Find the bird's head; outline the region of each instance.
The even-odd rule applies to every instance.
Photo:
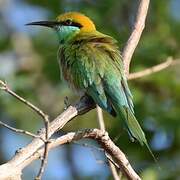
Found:
[[[58,34],[61,43],[62,42],[66,41],[70,39],[75,35],[82,32],[87,33],[91,32],[96,30],[95,26],[91,19],[84,15],[80,13],[76,12],[68,12],[58,16],[55,21],[41,21],[28,23],[27,25],[36,25],[48,27],[55,29]]]

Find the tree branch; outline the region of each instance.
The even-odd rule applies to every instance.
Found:
[[[96,104],[97,115],[97,119],[99,126],[100,130],[105,131],[105,125],[103,115],[102,109],[97,105]],[[111,156],[105,152],[105,155],[108,161],[108,164],[111,171],[112,175],[114,179],[115,180],[119,180],[119,178],[115,165],[110,161],[108,157]]]
[[[4,90],[5,91],[9,94],[11,95],[26,105],[39,115],[43,120],[45,128],[46,131],[44,140],[45,146],[44,151],[44,155],[41,162],[41,166],[37,176],[36,179],[39,180],[40,180],[44,171],[46,163],[47,163],[48,153],[48,144],[49,122],[49,118],[47,114],[46,114],[40,109],[36,106],[31,103],[20,96],[13,91],[8,87],[7,83],[0,80],[0,89]],[[33,134],[29,132],[25,131],[21,131],[11,127],[3,123],[0,124],[5,126],[5,127],[10,129],[14,131],[16,130],[17,132],[27,134],[32,136]]]
[[[44,119],[46,117],[48,117],[48,115],[47,115],[40,109],[36,106],[31,103],[20,96],[18,95],[8,87],[7,83],[2,81],[1,79],[0,82],[0,86],[1,84],[0,89],[1,89],[5,91],[9,94],[17,99],[21,102],[28,106],[29,107],[35,112],[39,115]]]
[[[0,120],[0,125],[3,126],[8,129],[15,132],[16,133],[24,134],[30,136],[34,138],[41,138],[39,136],[28,131],[27,131],[20,129],[19,129],[12,127],[5,123],[1,121]],[[44,141],[44,139],[40,139],[43,141]]]
[[[114,145],[105,131],[95,129],[93,130],[79,131],[76,135],[71,133],[69,135],[69,133],[55,140],[50,141],[49,148],[50,149],[52,148],[52,144],[55,142],[63,141],[65,143],[70,142],[69,138],[66,137],[71,137],[73,140],[77,140],[81,138],[92,138],[97,140],[101,144],[103,148],[107,147],[106,148],[107,153],[111,155],[114,159],[114,160],[121,168],[126,177],[129,172],[129,177],[131,176],[138,177],[138,176],[134,171],[130,165],[124,154],[122,153],[118,147]],[[15,154],[15,155],[9,162],[5,164],[0,166],[0,179],[2,179],[9,178],[13,176],[13,178],[14,178],[16,174],[18,178],[21,174],[22,169],[31,163],[31,162],[39,157],[43,154],[44,150],[44,149],[39,150],[43,145],[43,141],[39,138],[35,138],[31,143],[24,148],[23,148]],[[81,101],[73,106],[71,106],[54,120],[50,123],[49,130],[49,136],[48,138],[55,132],[59,129],[60,129],[68,122],[73,118],[76,116],[86,112],[90,110],[95,107],[95,105],[92,101],[92,100],[86,97],[84,97],[80,100]],[[42,138],[44,138],[46,133],[46,129],[44,127],[38,135]]]
[[[100,129],[105,131],[105,125],[103,115],[102,109],[97,105],[96,104],[97,117],[97,121],[99,126],[99,130]]]
[[[97,129],[86,129],[86,130],[75,132],[77,133],[69,133],[64,136],[66,137],[61,137],[55,140],[54,145],[56,145],[56,146],[62,143],[70,143],[70,142],[79,140],[83,138],[90,138],[98,141],[98,142],[102,147],[113,159],[121,169],[124,174],[127,178],[132,180],[133,179],[140,180],[139,176],[136,173],[131,166],[129,162],[124,154],[113,142],[108,135],[109,134],[105,131]]]
[[[166,61],[162,63],[146,69],[138,72],[132,73],[129,74],[128,79],[131,80],[143,77],[149,75],[150,75],[157,72],[161,71],[171,66],[175,65],[180,64],[180,59],[177,59],[173,60],[172,57],[168,57]]]
[[[132,180],[133,179],[140,180],[140,178],[135,172],[131,166],[129,162],[124,154],[113,142],[108,135],[108,133],[102,130],[96,129],[87,129],[81,131],[68,133],[56,139],[51,139],[51,141],[49,145],[49,150],[58,146],[65,144],[70,143],[74,141],[77,141],[84,138],[90,138],[96,140],[102,147],[105,151],[113,157],[113,161],[120,167],[123,173],[127,178]],[[26,166],[32,162],[33,161],[37,159],[43,155],[43,148],[41,148],[41,149],[37,151],[31,156],[24,161],[24,165],[26,165]]]
[[[132,56],[134,52],[136,47],[137,47],[139,41],[143,30],[145,26],[145,22],[147,14],[150,1],[151,0],[140,0],[139,8],[138,9],[136,19],[133,30],[126,44],[122,53],[123,60],[124,62],[124,66],[125,72],[128,77],[129,73],[130,63],[131,62]]]
[[[0,166],[0,179],[6,179],[4,178],[14,177],[14,174],[20,175],[22,170],[27,164],[25,163],[27,159],[37,152],[37,150],[43,146],[45,144],[44,143],[41,139],[41,138],[45,139],[46,133],[46,128],[44,128],[39,132],[38,136],[40,136],[40,138],[34,138],[32,142],[30,144],[23,148],[19,151],[15,155],[10,161],[5,164]],[[50,123],[49,128],[48,138],[49,138],[58,130],[62,128],[65,124],[78,115],[85,113],[93,108],[95,108],[95,106],[94,102],[90,99],[86,97],[84,97],[80,100],[81,101],[73,106],[69,106],[66,111],[65,111],[61,114],[55,119]],[[9,169],[6,174],[4,170],[5,167],[9,167],[7,168]]]

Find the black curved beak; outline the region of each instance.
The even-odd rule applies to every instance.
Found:
[[[43,26],[53,28],[58,25],[60,25],[60,23],[56,21],[39,21],[37,22],[33,22],[25,24],[26,25],[32,25]]]

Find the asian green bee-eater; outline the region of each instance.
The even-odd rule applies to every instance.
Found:
[[[122,58],[117,43],[115,39],[96,30],[94,23],[86,16],[77,12],[69,12],[58,16],[55,21],[42,21],[30,23],[26,25],[37,25],[49,27],[55,30],[58,36],[60,45],[58,56],[61,70],[65,80],[75,89],[80,92],[83,92],[91,97],[100,107],[114,116],[116,116],[123,121],[131,137],[137,139],[142,145],[145,144],[149,148],[145,135],[134,115],[132,96],[128,86],[124,71]]]

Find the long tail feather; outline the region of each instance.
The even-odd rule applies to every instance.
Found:
[[[125,107],[119,108],[118,115],[119,113],[119,115],[124,121],[127,127],[129,133],[131,137],[131,139],[135,139],[134,138],[138,140],[141,145],[142,145],[146,144],[145,145],[153,158],[156,163],[157,163],[158,165],[157,160],[150,147],[148,143],[144,133],[136,118],[132,112],[131,111],[131,110],[124,106]]]

